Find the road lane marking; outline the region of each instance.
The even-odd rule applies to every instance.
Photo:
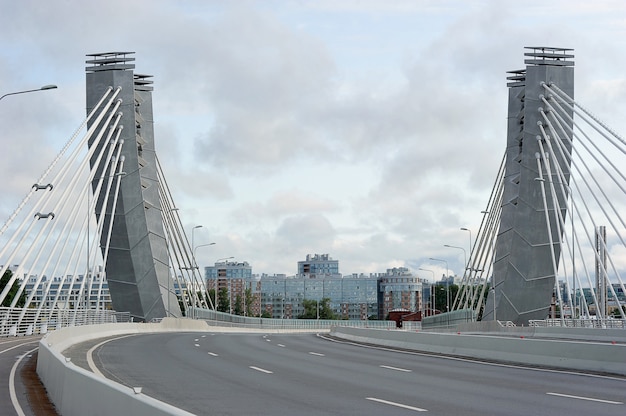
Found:
[[[271,339],[266,339],[267,342],[271,342]]]
[[[625,403],[621,402],[606,400],[588,397],[571,395],[558,393],[548,392],[545,394],[549,395],[575,399],[591,401],[599,402],[603,403],[621,405]]]
[[[19,403],[16,392],[15,385],[15,375],[17,368],[20,364],[23,359],[33,352],[37,350],[38,347],[27,352],[18,359],[13,366],[10,372],[9,381],[9,388],[10,398],[13,405],[14,409],[19,416],[25,416],[25,414]]]
[[[253,366],[248,367],[254,370],[268,374],[272,374],[273,372],[269,370],[268,370]]]
[[[195,340],[194,338],[194,342],[198,342],[200,340],[196,338]]]
[[[200,347],[200,344],[196,344],[198,343],[194,344],[195,347]]]
[[[18,344],[8,348],[1,351],[0,350],[0,354],[1,354],[8,351],[13,350],[13,349],[21,347],[21,346],[33,343],[38,343],[39,341],[40,340],[35,340],[35,341]]]
[[[623,381],[623,377],[620,377],[590,373],[588,372],[562,369],[556,369],[533,367],[526,366],[522,364],[508,364],[500,362],[491,362],[469,357],[461,357],[429,352],[401,350],[396,348],[382,346],[366,345],[361,343],[350,341],[331,338],[325,335],[317,334],[317,336],[327,341],[349,345],[360,346],[358,347],[373,349],[384,351],[392,351],[396,353],[418,356],[431,357],[446,360],[472,363],[474,364],[498,367],[520,369],[531,371],[551,373],[575,375],[581,375],[586,377],[597,378],[608,380],[612,380]]]
[[[374,401],[380,403],[398,407],[402,408],[419,412],[425,412],[428,410],[420,408],[403,404],[389,401],[381,399],[370,397],[366,397],[366,400]]]
[[[216,357],[219,355],[217,354],[212,352],[208,352],[208,356],[209,355]]]
[[[309,352],[309,354],[317,356],[325,356],[325,354],[313,352]]]
[[[389,366],[384,365],[380,365],[381,368],[384,368],[397,371],[408,372],[412,372],[412,370],[408,369],[401,368]]]
[[[286,346],[283,344],[278,344],[276,345],[283,348]]]
[[[104,378],[106,378],[102,372],[98,369],[93,359],[93,353],[96,349],[105,344],[111,341],[122,339],[128,337],[136,335],[131,333],[130,335],[126,335],[113,338],[105,340],[95,345],[87,351],[86,357],[88,365],[92,372]]]

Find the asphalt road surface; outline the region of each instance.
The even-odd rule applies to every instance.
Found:
[[[198,415],[383,415],[387,416],[423,413],[434,415],[478,416],[495,415],[595,415],[626,415],[626,379],[542,369],[524,368],[376,348],[331,340],[315,335],[208,334],[172,333],[131,336],[110,340],[96,349],[93,354],[94,362],[105,376],[130,387],[142,387],[145,394]]]
[[[0,416],[10,416],[55,415],[54,409],[47,399],[45,391],[36,374],[36,351],[41,336],[31,336],[29,337],[16,337],[0,338]]]

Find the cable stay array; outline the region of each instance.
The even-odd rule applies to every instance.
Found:
[[[566,319],[593,319],[604,324],[611,319],[626,319],[626,292],[623,273],[626,256],[626,225],[622,213],[626,212],[626,176],[620,168],[626,165],[626,140],[554,84],[542,83],[544,93],[541,98],[539,129],[542,133],[536,137],[540,151],[536,153],[536,174],[535,183],[543,201],[546,234],[551,251],[552,267],[555,278],[554,299],[549,316],[564,325]],[[471,253],[459,292],[453,304],[453,309],[473,309],[480,316],[485,293],[491,283],[495,244],[498,228],[504,175],[502,164],[476,240]]]
[[[10,277],[0,294],[0,334],[6,332],[7,325],[17,331],[25,325],[41,328],[80,325],[88,323],[125,319],[112,311],[105,270],[112,235],[113,221],[105,221],[108,213],[115,212],[120,200],[120,187],[125,175],[122,152],[120,100],[118,96],[120,89],[108,88],[96,105],[45,171],[33,185],[0,230],[0,277],[10,270]],[[190,311],[193,307],[213,308],[202,279],[163,174],[159,166],[160,193],[167,241],[170,250],[171,278],[175,281],[170,290],[174,290],[180,306]]]

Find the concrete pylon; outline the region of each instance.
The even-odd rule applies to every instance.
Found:
[[[110,221],[114,221],[105,270],[113,307],[117,311],[130,312],[134,320],[147,321],[168,316],[181,317],[180,308],[169,273],[169,261],[159,194],[154,141],[151,76],[134,74],[133,52],[112,52],[88,55],[86,72],[87,114],[91,111],[109,87],[122,87],[118,97],[123,101],[119,110],[122,114],[120,123],[123,127],[120,138],[124,140],[121,153],[124,158],[124,171],[115,212],[111,213],[111,195],[105,214],[104,230],[108,230]],[[102,196],[96,200],[96,212],[100,211],[103,200]],[[103,251],[106,244],[106,233],[102,232],[101,245]],[[100,171],[96,173],[93,185],[94,190],[99,177],[104,174]]]
[[[495,283],[495,296],[490,290],[482,320],[494,320],[494,301],[496,320],[511,321],[518,325],[526,325],[531,320],[547,319],[555,285],[555,271],[550,245],[552,241],[557,269],[561,250],[553,205],[548,203],[550,228],[547,224],[537,164],[540,149],[538,141],[542,140],[539,122],[544,122],[538,109],[545,106],[540,97],[546,93],[541,83],[553,83],[570,96],[574,98],[574,66],[572,49],[541,47],[530,47],[525,54],[526,69],[510,72],[508,79],[509,95],[507,144],[502,214],[496,244],[492,284]],[[550,178],[542,162],[542,175],[546,185],[552,180],[555,184],[560,182],[554,170]],[[551,165],[569,166],[569,161],[561,160],[560,155],[549,154]],[[563,197],[559,195],[559,205],[565,218],[567,204]],[[551,201],[550,187],[545,185],[547,201]],[[569,169],[564,169],[566,180],[569,184]]]

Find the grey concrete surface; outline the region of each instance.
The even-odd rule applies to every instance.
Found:
[[[10,374],[13,367],[19,359],[25,355],[29,351],[37,347],[40,337],[38,336],[20,337],[0,338],[0,404],[0,415],[5,416],[19,415],[16,410],[11,401],[10,392]],[[28,357],[24,357],[16,371],[14,384],[15,392],[19,405],[26,416],[32,416],[34,414],[28,401],[27,392],[28,386],[22,381],[21,370],[27,362]]]
[[[143,334],[117,339],[102,345],[97,351],[98,365],[110,377],[127,386],[142,386],[144,393],[195,414],[210,415],[268,415],[287,414],[310,415],[404,415],[416,412],[420,409],[439,415],[485,415],[492,414],[521,415],[614,415],[626,411],[624,390],[626,383],[624,379],[521,368],[381,349],[328,340],[316,335],[195,333]]]

